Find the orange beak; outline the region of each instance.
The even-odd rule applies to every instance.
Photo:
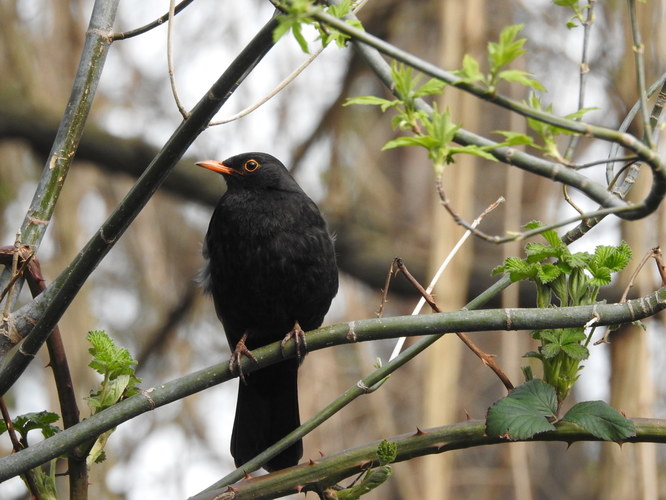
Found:
[[[201,161],[196,163],[196,165],[210,170],[218,173],[227,174],[238,174],[235,170],[223,164],[222,162],[214,160],[207,160]]]

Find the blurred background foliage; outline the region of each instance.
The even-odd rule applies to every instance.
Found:
[[[388,117],[367,106],[340,107],[348,96],[388,94],[354,51],[329,48],[294,82],[270,102],[243,119],[207,130],[86,284],[60,323],[78,394],[83,399],[95,382],[84,338],[87,330],[104,329],[139,360],[138,373],[146,388],[227,358],[229,349],[211,304],[196,285],[202,238],[214,204],[225,188],[222,180],[193,166],[194,160],[220,159],[249,150],[267,151],[281,158],[321,207],[336,234],[342,285],[326,323],[373,317],[380,303],[380,290],[392,258],[398,255],[424,283],[464,232],[439,205],[427,156],[413,147],[380,152],[382,145],[394,136]],[[125,193],[181,119],[168,86],[165,25],[141,36],[112,44],[90,120],[39,256],[47,282],[59,274]],[[640,445],[522,443],[459,451],[417,459],[395,466],[393,479],[367,497],[384,499],[511,498],[519,500],[560,498],[653,499],[666,496],[664,447]],[[3,245],[11,245],[35,188],[69,94],[92,4],[78,0],[0,0],[0,233]],[[369,2],[359,15],[367,31],[446,69],[458,68],[466,52],[484,61],[487,43],[509,24],[524,23],[529,52],[521,61],[549,90],[541,99],[561,115],[576,111],[582,28],[566,29],[569,12],[545,0],[417,0]],[[92,470],[90,498],[182,498],[197,492],[233,468],[228,449],[236,385],[227,383],[125,423],[111,438],[107,461]],[[486,408],[504,392],[498,380],[451,335],[391,377],[381,390],[358,400],[305,439],[305,459],[418,428],[484,417]],[[198,0],[175,19],[175,77],[186,108],[192,105],[273,12],[269,2]],[[647,334],[631,326],[614,333],[611,344],[595,347],[577,394],[581,399],[605,399],[630,416],[664,415],[664,333],[659,316],[647,321]],[[574,213],[564,205],[561,188],[547,180],[477,158],[464,157],[446,170],[444,183],[454,208],[469,221],[501,195],[508,201],[484,220],[483,231],[498,235],[535,219],[550,222]],[[637,98],[626,4],[602,1],[594,9],[586,106],[598,106],[585,119],[615,128]],[[386,358],[393,344],[377,342],[318,351],[307,357],[300,374],[301,414],[306,419],[369,371],[376,356]],[[509,255],[520,255],[521,245],[470,241],[456,257],[435,293],[441,310],[456,310],[491,283],[490,271]],[[305,58],[293,40],[283,39],[219,113],[228,117],[264,95]],[[576,244],[585,249],[626,239],[638,257],[664,240],[664,206],[645,220],[621,224],[611,217]],[[481,135],[497,129],[524,131],[524,120],[451,88],[442,99],[456,122]],[[58,408],[45,357],[34,363],[6,397],[13,413]],[[664,71],[664,3],[655,0],[639,7],[649,84]],[[471,335],[518,382],[522,354],[531,348],[528,333]],[[116,31],[142,26],[167,11],[168,1],[121,2]],[[418,295],[399,277],[392,286],[385,315],[409,314]],[[533,306],[532,289],[512,287],[493,306]],[[574,156],[577,162],[606,156],[605,146],[582,140]],[[654,272],[644,272],[631,292],[638,296],[655,288]],[[0,486],[1,498],[22,498],[23,486],[17,479]],[[620,280],[608,299],[618,298],[625,283]],[[506,89],[516,99],[526,98],[523,89]],[[3,435],[3,453],[10,453],[10,443]],[[586,209],[592,204],[571,194]]]

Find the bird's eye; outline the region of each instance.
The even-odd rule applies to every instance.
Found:
[[[260,166],[259,162],[253,159],[251,159],[246,161],[243,165],[243,167],[245,171],[250,173],[256,171]]]

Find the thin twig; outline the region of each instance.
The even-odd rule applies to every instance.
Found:
[[[383,311],[385,305],[388,301],[388,293],[392,277],[396,276],[398,271],[395,265],[396,263],[396,259],[394,259],[388,269],[386,277],[384,286],[381,291],[382,293],[381,301],[378,309],[376,312],[376,317],[378,318],[382,317]]]
[[[180,113],[185,120],[189,117],[189,113],[183,105],[178,93],[175,78],[175,71],[173,61],[173,50],[172,45],[175,10],[175,0],[170,0],[169,7],[167,31],[167,59],[169,79],[171,88],[175,102]]]
[[[441,176],[439,176],[436,181],[436,189],[442,205],[452,217],[455,223],[461,226],[476,236],[486,241],[496,242],[502,237],[488,235],[488,234],[477,229],[475,225],[467,223],[461,216],[460,217],[450,203],[448,198],[444,190]],[[491,210],[506,200],[501,196],[492,206]]]
[[[501,369],[494,360],[492,355],[487,354],[475,345],[467,335],[461,332],[455,333],[472,352],[487,366],[495,373],[510,393],[514,388],[514,386],[506,374]],[[410,282],[419,292],[426,301],[435,312],[442,312],[428,292],[421,286],[408,270],[401,259],[397,259],[397,265],[400,270]]]
[[[131,30],[119,33],[116,33],[111,37],[112,41],[125,40],[140,35],[160,26],[169,19],[170,13],[168,12],[155,20],[141,27]],[[183,0],[174,8],[174,15],[176,15],[189,5],[194,0]]]
[[[230,123],[244,117],[257,109],[267,102],[279,93],[301,74],[323,51],[327,47],[323,45],[316,50],[297,68],[279,83],[276,87],[254,103],[241,111],[231,116],[210,122],[209,127]],[[352,12],[357,13],[366,4],[368,0],[362,0],[357,3]]]
[[[568,186],[566,185],[562,185],[563,196],[566,202],[573,208],[581,215],[584,215],[584,210],[579,207],[570,197],[568,193]]]
[[[427,289],[428,294],[431,293],[442,274],[464,243],[473,232],[468,229],[461,237],[442,263],[433,277]],[[476,228],[487,214],[496,208],[505,199],[499,198],[498,200],[486,208],[472,223],[472,228]],[[401,336],[397,341],[389,360],[395,359],[401,351],[406,338]],[[425,304],[426,298],[422,295],[411,315],[415,316],[419,314]],[[396,258],[391,265],[392,270],[398,259]]]
[[[592,24],[594,21],[594,7],[597,0],[589,0],[586,7],[586,19],[582,21],[583,31],[583,43],[579,76],[579,91],[577,108],[580,112],[585,106],[585,96],[587,76],[590,70],[589,61],[589,55],[590,35]],[[565,159],[570,160],[573,156],[576,147],[580,139],[580,135],[572,135],[564,154]],[[582,121],[582,116],[575,118],[576,121]],[[574,204],[574,207],[577,211],[578,209]]]
[[[647,104],[647,98],[644,61],[644,46],[642,41],[636,14],[636,5],[635,0],[628,0],[630,14],[633,43],[633,48],[636,67],[636,76],[640,99],[640,108],[644,131],[643,139],[649,148],[653,148],[652,129]]]
[[[634,285],[636,279],[638,275],[645,265],[650,258],[657,258],[657,255],[661,256],[661,251],[659,247],[655,247],[645,254],[634,271],[633,271],[631,275],[628,283],[619,301],[621,303],[627,301],[628,294],[630,290]],[[663,282],[664,277],[661,273],[662,280]],[[658,266],[659,268],[659,261],[657,261]]]
[[[56,323],[46,342],[49,355],[49,365],[53,371],[54,377],[64,428],[69,428],[79,423],[79,410],[64,346],[58,325]],[[24,277],[33,297],[37,296],[46,288],[39,261],[27,245],[18,247],[0,247],[0,265],[5,265],[18,260],[20,267],[13,278]],[[75,492],[87,492],[88,481],[85,457],[78,456],[75,450],[68,454],[68,473],[70,477],[70,498],[85,498],[85,495],[71,493]]]
[[[18,452],[25,448],[17,436],[11,417],[7,408],[3,397],[0,397],[0,413],[5,422],[10,439],[11,440],[14,452]],[[32,470],[27,470],[22,476],[31,494],[33,499],[38,500],[42,499],[40,492],[35,482]]]

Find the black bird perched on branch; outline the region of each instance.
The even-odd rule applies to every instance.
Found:
[[[224,327],[229,344],[234,350],[229,365],[241,375],[231,443],[231,452],[238,467],[300,426],[297,389],[297,371],[305,345],[303,332],[319,327],[338,288],[338,275],[332,237],[317,206],[303,191],[282,163],[271,155],[254,152],[234,156],[224,161],[203,161],[196,164],[224,175],[228,188],[215,209],[204,241],[203,256],[207,262],[203,272],[204,289],[212,295],[217,314]],[[246,375],[239,369],[242,355],[253,358],[251,350],[282,339],[284,343],[291,338],[295,340],[299,359],[286,360]],[[277,470],[297,464],[303,453],[301,440],[275,457],[264,466],[268,470]]]

